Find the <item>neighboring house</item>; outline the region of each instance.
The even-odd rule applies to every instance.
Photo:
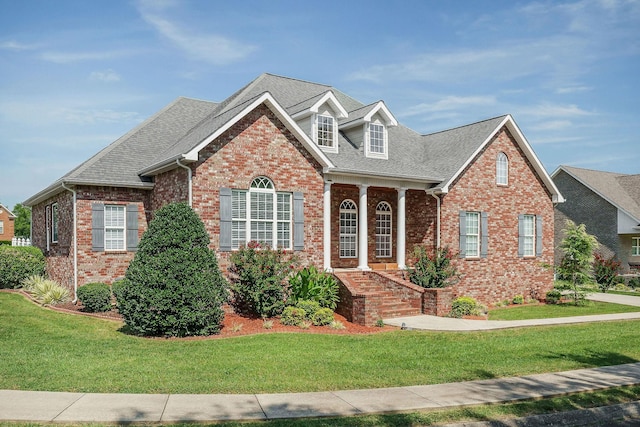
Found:
[[[560,246],[567,218],[578,224],[585,224],[588,233],[596,236],[600,245],[598,251],[606,257],[616,256],[621,263],[622,273],[640,272],[640,174],[624,174],[584,169],[566,166],[560,166],[551,176],[567,201],[556,207],[556,247]],[[556,263],[560,262],[562,253],[556,253]]]
[[[0,204],[0,242],[5,241],[11,242],[14,236],[14,230],[15,220],[16,216],[8,209],[4,205]]]
[[[33,208],[33,244],[46,251],[50,275],[70,287],[98,281],[110,283],[122,277],[154,212],[166,202],[188,201],[204,222],[224,272],[231,252],[253,239],[293,251],[301,261],[327,270],[356,269],[360,271],[407,268],[416,245],[449,246],[454,250],[460,279],[454,288],[455,295],[471,295],[488,304],[517,296],[539,296],[552,287],[553,270],[543,266],[553,264],[553,204],[562,201],[561,195],[511,116],[507,115],[426,136],[400,125],[383,100],[365,105],[333,87],[265,73],[220,103],[180,98],[24,203]]]

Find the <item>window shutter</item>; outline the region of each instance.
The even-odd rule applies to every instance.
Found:
[[[293,192],[293,209],[294,227],[293,232],[294,242],[293,246],[295,251],[304,250],[304,198],[303,193],[299,192]]]
[[[542,256],[542,250],[543,248],[542,239],[543,221],[542,216],[536,216],[536,256],[538,257]]]
[[[521,214],[518,217],[518,257],[524,257],[524,216],[525,215]]]
[[[101,203],[92,203],[92,251],[104,251],[104,205]]]
[[[482,258],[486,258],[488,254],[488,216],[487,212],[481,212],[481,227],[480,225],[481,233],[481,252],[480,254]]]
[[[128,251],[136,251],[138,243],[138,206],[135,204],[128,204],[126,208],[126,242]]]
[[[459,211],[459,223],[460,227],[459,238],[459,258],[466,258],[466,211]]]
[[[221,251],[232,251],[232,191],[228,188],[220,188],[220,233],[219,237],[220,243],[219,243]]]

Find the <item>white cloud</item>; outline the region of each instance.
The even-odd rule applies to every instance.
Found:
[[[87,61],[99,61],[110,60],[135,55],[136,52],[129,50],[112,50],[110,51],[101,51],[71,52],[49,51],[44,52],[40,55],[41,59],[50,62],[62,64]]]
[[[589,86],[583,86],[578,85],[574,86],[560,87],[556,89],[556,93],[559,94],[569,94],[574,93],[585,92],[593,90],[593,88]]]
[[[574,104],[564,105],[546,103],[531,107],[522,107],[521,112],[528,115],[540,118],[552,117],[556,118],[569,117],[583,117],[596,115],[597,113],[584,110]]]
[[[121,76],[111,69],[104,71],[95,71],[90,74],[90,80],[96,80],[106,82],[116,82],[121,80]]]
[[[551,120],[549,121],[544,121],[536,125],[532,126],[532,130],[545,131],[551,131],[549,130],[555,131],[567,129],[573,126],[573,122],[569,120]]]
[[[33,50],[38,48],[38,46],[34,44],[26,44],[18,42],[14,40],[10,40],[8,41],[0,42],[0,50],[9,50],[18,51]]]
[[[177,3],[170,1],[155,2],[141,1],[138,8],[142,18],[164,37],[192,58],[217,65],[226,65],[240,60],[246,57],[255,50],[254,46],[218,34],[208,33],[199,33],[187,30],[163,16],[169,9],[175,7]]]
[[[453,110],[457,111],[463,108],[471,106],[479,106],[494,105],[496,104],[496,100],[494,96],[460,96],[450,95],[431,103],[422,103],[411,107],[399,115],[402,117],[408,117],[412,116]]]

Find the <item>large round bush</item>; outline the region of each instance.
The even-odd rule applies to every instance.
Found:
[[[39,248],[31,246],[23,247],[15,247],[0,245],[0,288],[15,288],[19,287],[22,281],[31,276],[41,276],[45,275],[46,265],[46,261],[42,252]]]
[[[185,203],[172,203],[158,210],[141,240],[135,257],[128,267],[124,280],[113,288],[118,308],[131,332],[147,336],[185,336],[214,334],[219,332],[224,316],[222,305],[227,296],[225,282],[220,272],[215,253],[208,248],[209,237],[202,222],[194,211]]]

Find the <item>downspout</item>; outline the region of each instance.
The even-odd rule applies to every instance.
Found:
[[[430,193],[432,197],[436,198],[437,208],[436,229],[437,234],[436,243],[436,248],[440,250],[441,244],[441,202],[440,198],[437,194],[433,193]]]
[[[62,185],[63,188],[73,193],[73,259],[74,281],[74,298],[72,302],[74,305],[78,299],[77,295],[78,283],[77,253],[77,195],[76,191],[66,186],[63,181]]]
[[[180,164],[180,159],[176,159],[176,162],[178,166],[183,168],[187,170],[188,176],[188,203],[191,208],[192,206],[192,172],[191,168],[181,163]]]

